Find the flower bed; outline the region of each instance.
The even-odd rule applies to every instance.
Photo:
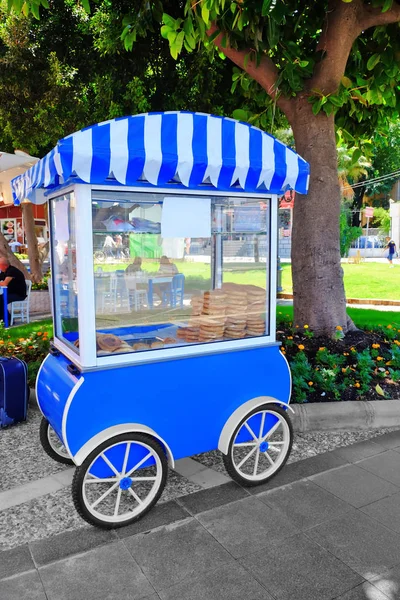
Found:
[[[306,324],[301,328],[297,327],[293,328],[291,321],[287,320],[280,323],[277,333],[278,340],[282,342],[282,351],[286,356],[291,367],[293,384],[293,403],[359,400],[372,400],[400,398],[400,326],[393,324],[379,327],[372,331],[355,331],[343,336],[341,328],[337,327],[335,339],[316,337]]]
[[[49,351],[49,335],[47,331],[38,331],[30,333],[25,337],[13,339],[8,335],[8,330],[2,329],[0,332],[0,354],[4,356],[15,356],[26,362],[28,366],[28,383],[30,387],[34,387],[38,370],[42,362]]]

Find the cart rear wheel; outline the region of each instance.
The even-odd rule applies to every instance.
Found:
[[[74,465],[73,461],[70,457],[64,445],[60,440],[52,427],[45,417],[43,417],[40,424],[40,429],[39,431],[41,444],[46,453],[54,460],[60,463],[70,465]]]
[[[72,485],[72,492],[75,508],[83,519],[93,525],[108,529],[120,527],[135,522],[150,510],[158,500],[165,486],[168,468],[166,456],[160,443],[149,436],[139,433],[125,433],[104,442],[89,455],[80,467],[76,469]]]
[[[229,475],[240,484],[246,486],[255,486],[266,482],[280,470],[286,462],[291,450],[293,439],[293,431],[291,423],[285,411],[277,406],[265,405],[255,409],[243,418],[235,430],[230,441],[227,455],[223,454],[224,465]]]

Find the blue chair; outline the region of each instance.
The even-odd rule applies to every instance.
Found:
[[[182,274],[178,274],[173,277],[172,286],[172,304],[175,308],[179,304],[182,308],[183,304],[184,294],[184,290],[185,276]]]

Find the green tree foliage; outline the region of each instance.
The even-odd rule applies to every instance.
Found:
[[[350,248],[353,241],[357,240],[362,234],[362,227],[352,226],[351,223],[351,213],[349,208],[344,204],[342,204],[340,216],[340,252],[342,257],[347,257]]]
[[[368,172],[368,178],[378,178],[400,170],[400,123],[396,120],[389,124],[388,130],[375,136],[374,141],[374,149],[372,165]],[[366,186],[366,193],[370,196],[377,194],[382,195],[388,200],[394,184],[400,179],[400,175],[398,174],[391,178],[378,182]]]

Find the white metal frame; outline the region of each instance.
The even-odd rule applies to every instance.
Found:
[[[276,295],[277,275],[276,271],[277,255],[277,224],[278,198],[276,194],[267,194],[247,193],[240,189],[225,191],[210,189],[193,190],[170,187],[157,188],[145,186],[95,185],[77,183],[58,188],[46,195],[48,200],[73,192],[75,196],[76,233],[78,300],[78,316],[80,339],[80,353],[76,353],[62,340],[55,337],[54,344],[70,361],[83,370],[92,370],[99,367],[106,368],[128,365],[137,365],[150,362],[156,362],[240,350],[246,350],[271,345],[279,345],[276,341]],[[269,316],[269,335],[253,338],[191,345],[103,357],[97,357],[95,338],[95,301],[93,267],[92,204],[91,200],[92,190],[142,193],[173,194],[231,197],[270,200],[269,249],[269,266],[267,262],[267,291],[269,286],[266,310]],[[90,235],[87,234],[90,223]]]

